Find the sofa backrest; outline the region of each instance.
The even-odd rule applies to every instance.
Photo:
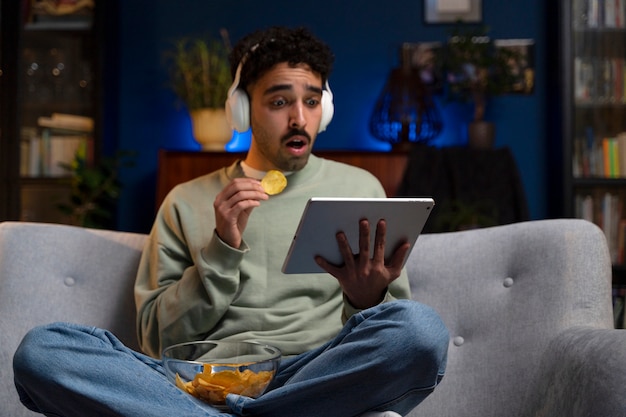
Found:
[[[37,325],[57,321],[77,322],[110,329],[122,340],[131,347],[138,348],[135,330],[135,309],[133,291],[134,278],[146,235],[96,230],[67,226],[30,223],[5,222],[0,224],[0,415],[15,417],[39,415],[30,412],[19,403],[13,383],[12,361],[13,355],[21,339],[28,330]]]
[[[447,371],[440,387],[411,413],[412,417],[431,416],[446,417],[450,416],[479,417],[524,416],[537,396],[546,395],[537,391],[541,357],[555,335],[574,326],[587,326],[612,329],[611,266],[605,235],[593,224],[576,218],[527,222],[463,232],[421,235],[418,240],[407,265],[414,299],[433,306],[441,315],[451,334]]]

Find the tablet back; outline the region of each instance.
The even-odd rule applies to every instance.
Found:
[[[281,271],[287,274],[324,272],[314,261],[315,255],[320,255],[332,263],[339,265],[344,263],[336,243],[336,235],[340,230],[345,233],[349,241],[353,253],[358,253],[359,220],[366,218],[370,221],[370,257],[373,252],[376,225],[379,219],[385,219],[387,224],[385,257],[389,257],[402,242],[409,241],[412,249],[430,214],[434,201],[430,198],[321,198],[315,197],[308,201]]]

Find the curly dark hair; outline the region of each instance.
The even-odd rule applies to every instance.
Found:
[[[276,26],[265,30],[258,30],[242,38],[234,47],[229,56],[231,68],[231,73],[234,79],[238,65],[244,59],[238,87],[245,89],[251,83],[256,81],[277,64],[286,62],[293,66],[303,63],[308,65],[313,72],[320,74],[323,84],[327,80],[332,69],[334,56],[328,45],[318,39],[308,30],[302,27],[294,29]]]

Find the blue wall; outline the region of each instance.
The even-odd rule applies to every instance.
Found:
[[[335,98],[335,117],[326,132],[320,135],[316,144],[316,149],[387,149],[387,145],[376,141],[367,130],[367,121],[373,105],[389,71],[397,62],[397,51],[402,42],[444,41],[450,25],[427,25],[423,23],[422,0],[397,0],[390,2],[375,0],[319,0],[306,6],[290,0],[259,1],[255,0],[240,0],[234,4],[231,0],[135,0],[120,2],[119,11],[119,130],[116,139],[118,148],[139,151],[136,164],[122,173],[124,188],[121,200],[118,227],[123,230],[144,232],[149,230],[154,216],[157,158],[159,148],[199,149],[191,135],[191,127],[186,111],[176,106],[176,99],[167,87],[167,72],[163,65],[163,51],[171,40],[179,36],[209,32],[217,34],[220,27],[228,28],[233,43],[251,30],[276,24],[292,26],[305,25],[329,44],[336,54],[335,68],[330,80]],[[497,123],[496,146],[510,146],[518,163],[528,198],[531,217],[535,219],[546,217],[546,178],[545,61],[545,7],[542,0],[513,1],[483,0],[483,21],[490,27],[493,38],[531,38],[536,40],[535,55],[537,74],[535,93],[528,96],[509,96],[494,98],[487,117]],[[456,144],[465,142],[464,126],[470,114],[453,112],[451,107],[443,107],[446,129],[438,140],[440,144]]]

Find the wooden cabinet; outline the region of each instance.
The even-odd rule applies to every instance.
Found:
[[[180,183],[211,172],[224,166],[230,165],[237,159],[242,159],[245,155],[241,153],[215,152],[200,152],[161,150],[159,154],[159,164],[158,169],[156,207],[158,208],[169,191],[176,185]],[[407,164],[408,153],[404,151],[395,151],[387,153],[359,151],[323,151],[314,153],[318,156],[342,162],[366,169],[380,180],[388,196],[394,196],[401,181]]]

